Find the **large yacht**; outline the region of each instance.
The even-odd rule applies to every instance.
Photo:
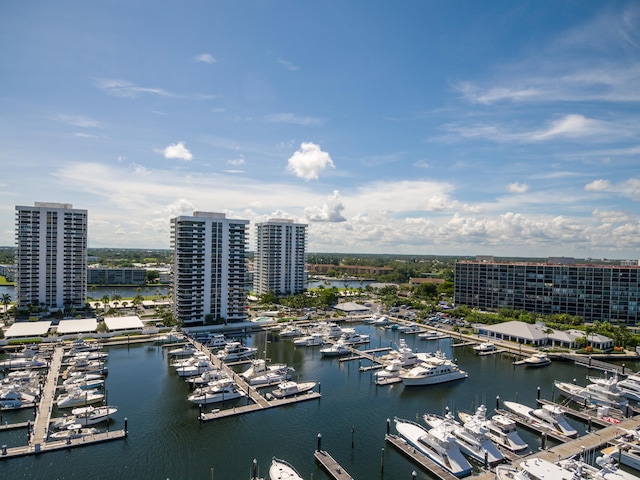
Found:
[[[527,449],[528,445],[519,435],[516,428],[516,423],[511,419],[504,415],[499,414],[493,415],[489,420],[487,417],[487,410],[485,405],[481,405],[473,415],[465,412],[458,412],[458,415],[465,426],[468,422],[476,422],[481,424],[488,430],[487,434],[491,440],[500,446],[515,453],[520,453]]]
[[[487,463],[492,468],[501,463],[505,460],[504,456],[488,436],[488,429],[479,422],[474,421],[470,421],[462,425],[456,421],[451,413],[447,412],[444,417],[432,414],[425,414],[423,418],[426,424],[433,428],[440,428],[449,432],[454,436],[458,445],[463,452],[481,464]]]
[[[560,392],[566,398],[575,402],[583,404],[587,402],[592,404],[624,410],[628,404],[628,401],[617,386],[617,377],[612,377],[608,379],[598,379],[597,383],[592,383],[584,387],[573,383],[555,381],[554,385]]]
[[[420,363],[400,376],[404,385],[408,386],[429,385],[458,380],[467,378],[468,374],[464,371],[459,369],[457,365],[442,355],[439,355],[431,357],[427,357]]]
[[[506,401],[502,404],[509,410],[531,422],[547,428],[556,433],[571,438],[576,437],[578,433],[567,421],[561,408],[555,405],[543,405],[538,409],[534,409],[526,405],[510,401]]]
[[[412,421],[401,419],[396,417],[394,420],[396,429],[399,435],[415,448],[457,477],[463,477],[471,474],[472,467],[461,452],[457,444],[454,436],[443,430],[435,428],[428,430],[420,425]]]

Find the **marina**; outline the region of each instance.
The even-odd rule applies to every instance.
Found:
[[[347,472],[351,478],[368,478],[381,474],[386,478],[409,478],[413,469],[419,479],[433,478],[432,474],[396,448],[384,449],[389,443],[381,426],[384,419],[399,415],[411,419],[428,411],[437,412],[448,406],[454,411],[460,408],[472,410],[487,398],[510,396],[528,397],[531,407],[536,406],[538,385],[546,397],[551,398],[553,381],[557,379],[569,380],[580,375],[584,368],[571,362],[555,362],[546,369],[514,369],[511,354],[479,356],[470,348],[452,348],[452,338],[427,343],[414,336],[404,337],[412,350],[420,352],[442,351],[470,374],[464,381],[430,386],[407,388],[398,381],[382,387],[374,382],[374,373],[381,369],[366,369],[375,355],[360,347],[352,355],[357,362],[321,357],[317,347],[300,347],[274,333],[256,332],[242,338],[242,342],[252,346],[265,345],[269,361],[290,365],[295,368],[294,380],[299,383],[311,380],[317,383],[315,392],[279,399],[241,382],[240,370],[248,363],[215,364],[230,374],[247,393],[246,397],[200,408],[185,401],[191,387],[169,367],[169,347],[145,343],[123,342],[117,346],[109,346],[109,376],[105,386],[108,391],[109,403],[119,406],[106,435],[73,439],[64,448],[79,446],[91,461],[84,462],[81,455],[74,455],[74,462],[59,461],[62,450],[50,449],[43,455],[20,457],[15,449],[30,450],[24,445],[29,422],[35,426],[33,408],[3,413],[5,425],[0,443],[12,454],[2,466],[12,477],[26,471],[31,478],[39,478],[27,458],[47,458],[56,477],[99,478],[93,469],[99,465],[101,479],[117,475],[115,468],[100,458],[117,455],[130,471],[135,471],[142,451],[151,458],[141,466],[146,470],[135,474],[141,477],[179,478],[184,470],[206,478],[213,467],[218,478],[237,478],[236,465],[249,465],[254,457],[264,469],[272,455],[279,455],[294,464],[304,478],[324,479],[337,478],[318,462],[309,463],[310,453],[314,451],[316,437],[319,431],[336,450],[330,454],[338,466],[335,471]],[[401,332],[355,323],[355,328],[371,336],[371,350],[396,344],[402,336]],[[541,433],[522,429],[521,434],[534,452],[544,442]],[[295,436],[278,436],[278,451],[271,450],[270,435],[281,430],[297,432]],[[126,442],[105,441],[125,437],[125,416],[134,427],[128,433]],[[587,424],[575,424],[584,439],[588,432]],[[473,478],[483,474],[481,468],[474,466]],[[67,440],[48,443],[59,449]],[[54,405],[50,421],[60,417]],[[367,460],[378,456],[382,450],[380,462]],[[90,453],[94,450],[101,452],[98,459]],[[79,473],[68,476],[71,467]],[[556,441],[549,436],[548,447]],[[518,456],[506,455],[512,461]]]

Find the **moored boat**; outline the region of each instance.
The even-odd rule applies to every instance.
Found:
[[[286,381],[279,384],[277,388],[270,393],[277,398],[283,398],[287,397],[301,394],[309,392],[316,386],[316,382],[302,382],[300,383],[292,381]]]
[[[568,423],[564,415],[564,411],[557,405],[550,405],[544,404],[541,408],[535,409],[523,404],[509,401],[502,402],[506,408],[517,415],[526,419],[535,424],[550,430],[559,435],[565,436],[569,438],[575,438],[579,433]]]
[[[488,419],[486,415],[487,411],[486,406],[481,405],[473,415],[465,412],[458,412],[458,416],[464,424],[475,421],[487,428],[489,438],[498,445],[515,453],[519,453],[527,449],[528,445],[519,435],[516,428],[516,423],[505,415],[497,414]]]
[[[551,360],[545,352],[537,352],[523,360],[523,364],[528,367],[539,367],[546,366],[551,364]]]
[[[269,480],[303,480],[300,475],[293,466],[284,460],[273,457],[269,470]]]
[[[419,451],[457,477],[463,477],[471,474],[472,467],[461,452],[453,436],[443,430],[435,429],[428,430],[415,422],[396,417],[394,420],[396,429],[398,433],[402,438]]]
[[[464,379],[468,377],[467,373],[459,368],[455,363],[443,356],[426,357],[417,365],[406,372],[401,374],[400,377],[405,386],[411,386],[430,385]]]
[[[628,404],[628,401],[617,386],[617,381],[602,379],[604,381],[597,383],[592,383],[586,386],[581,386],[576,384],[565,382],[554,381],[555,388],[565,397],[577,403],[585,404],[587,403],[624,410]]]

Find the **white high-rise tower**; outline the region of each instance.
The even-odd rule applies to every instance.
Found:
[[[18,309],[23,310],[43,306],[51,310],[83,309],[86,302],[87,278],[87,210],[74,209],[70,204],[36,202],[33,207],[23,206],[16,206],[16,232],[17,254],[16,300]]]
[[[245,321],[247,315],[246,311],[247,293],[245,288],[247,268],[246,264],[247,220],[229,219],[222,213],[194,212],[193,216],[182,216],[171,219],[171,240],[174,260],[174,317],[185,326],[202,325],[208,320],[214,321],[235,322]]]
[[[255,267],[254,280],[254,290],[258,295],[273,293],[278,295],[287,294],[295,294],[304,291],[304,275],[307,233],[308,225],[296,223],[292,220],[284,219],[271,219],[266,222],[257,223],[256,239],[257,243],[254,262]]]

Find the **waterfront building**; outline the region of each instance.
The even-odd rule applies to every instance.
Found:
[[[637,325],[640,300],[640,267],[636,266],[581,264],[576,264],[565,259],[560,263],[498,262],[483,257],[482,261],[457,261],[455,267],[454,300],[456,304],[482,309],[495,310],[502,308],[528,311],[543,314],[566,314],[583,317],[586,322],[601,321],[633,326]]]
[[[173,310],[175,318],[186,326],[197,326],[209,321],[240,322],[246,320],[246,252],[248,220],[228,219],[224,213],[202,212],[194,212],[193,216],[182,216],[171,219],[171,244],[173,251],[174,270],[173,275]]]
[[[296,223],[292,220],[284,219],[271,219],[256,225],[256,249],[254,257],[254,289],[257,295],[272,293],[277,295],[286,294],[296,294],[304,291],[307,230],[308,225]]]
[[[87,210],[75,209],[70,204],[35,202],[34,206],[16,206],[16,264],[15,301],[19,310],[26,310],[30,307],[44,307],[51,311],[61,309],[83,309],[86,302],[87,278]]]
[[[147,270],[143,268],[114,268],[90,267],[88,270],[88,285],[145,285]]]

